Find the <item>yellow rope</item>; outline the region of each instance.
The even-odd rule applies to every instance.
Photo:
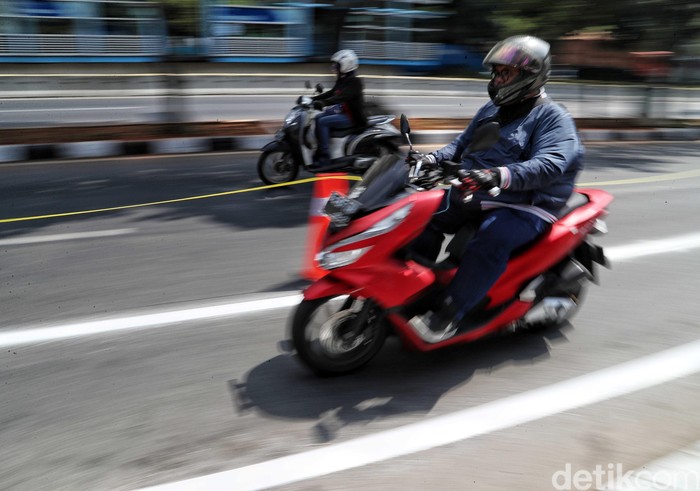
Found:
[[[88,210],[77,211],[15,218],[0,219],[0,223],[8,223],[55,218],[100,213],[159,205],[176,203],[232,195],[277,188],[303,184],[324,180],[362,180],[357,176],[338,175],[336,176],[330,176],[316,177],[283,183],[276,184],[210,194],[144,203],[135,204]]]

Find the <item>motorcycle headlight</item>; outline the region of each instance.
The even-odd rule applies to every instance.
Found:
[[[397,227],[409,214],[413,204],[409,204],[397,210],[387,217],[381,220],[366,230],[356,235],[343,240],[326,249],[316,256],[322,268],[329,270],[352,264],[362,257],[373,246],[369,246],[345,251],[336,252],[339,248],[387,233]]]
[[[366,247],[364,248],[356,249],[340,252],[322,252],[317,255],[317,260],[322,268],[328,270],[334,269],[354,263],[372,247]]]
[[[294,122],[294,125],[298,124],[298,121],[295,121],[298,119],[299,111],[295,110],[294,110],[287,114],[284,121],[285,126],[291,126]]]

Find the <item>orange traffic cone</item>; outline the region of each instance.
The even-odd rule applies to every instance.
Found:
[[[328,272],[319,266],[315,256],[321,251],[323,241],[330,222],[329,218],[323,214],[323,208],[333,190],[345,195],[348,193],[349,185],[347,179],[342,178],[347,174],[339,173],[329,173],[316,175],[320,179],[315,182],[310,208],[306,251],[305,249],[301,276],[310,280],[316,280],[324,276]]]

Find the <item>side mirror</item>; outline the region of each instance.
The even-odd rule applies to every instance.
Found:
[[[324,88],[324,87],[321,83],[317,83],[316,87],[315,85],[316,92],[320,93],[323,92]]]
[[[477,128],[474,134],[473,140],[467,149],[470,153],[487,150],[494,146],[500,140],[500,124],[495,121],[491,121]]]
[[[401,114],[400,121],[400,130],[406,139],[407,143],[412,151],[412,143],[409,136],[411,131],[410,126],[408,119],[405,114]]]
[[[400,121],[400,129],[401,133],[406,135],[410,134],[410,125],[408,119],[405,115],[406,114],[401,114]]]

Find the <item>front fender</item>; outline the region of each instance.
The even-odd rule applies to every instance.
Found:
[[[357,289],[357,288],[346,283],[335,280],[327,276],[318,280],[307,288],[303,293],[304,300],[313,300],[333,296],[348,294]]]
[[[275,151],[279,151],[289,153],[290,151],[290,146],[284,141],[274,140],[264,145],[261,149],[261,152]]]

